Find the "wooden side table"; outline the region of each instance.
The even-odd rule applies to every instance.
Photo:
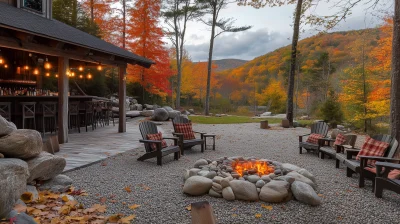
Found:
[[[213,150],[215,150],[215,136],[217,135],[211,134],[204,134],[203,136],[205,141],[204,145],[205,143],[205,150],[207,147],[207,138],[212,138],[213,142],[213,143],[212,147],[213,145]]]

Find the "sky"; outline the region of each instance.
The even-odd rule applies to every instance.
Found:
[[[251,60],[257,57],[284,46],[291,44],[291,40],[293,31],[292,20],[295,5],[271,8],[266,8],[256,9],[249,6],[239,6],[234,3],[229,5],[221,11],[220,18],[232,18],[236,19],[235,25],[240,26],[244,26],[249,25],[253,27],[250,30],[238,33],[224,33],[216,38],[214,48],[213,59],[224,59],[231,58],[247,60]],[[210,28],[199,22],[194,21],[189,23],[186,37],[185,48],[193,61],[206,61],[208,58],[208,54],[211,32]],[[338,25],[333,31],[342,31],[377,27],[382,22],[381,18],[382,14],[376,8],[372,9],[364,5],[360,5],[352,10],[352,15]],[[321,15],[329,15],[333,11],[332,7],[321,2],[316,8],[314,7],[311,12]],[[315,28],[314,28],[305,25],[301,27],[303,31],[300,35],[300,39],[309,37],[318,33]],[[387,10],[388,4],[377,8],[381,9],[386,7]],[[392,0],[388,0],[389,4]]]

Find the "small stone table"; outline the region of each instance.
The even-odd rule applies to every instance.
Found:
[[[212,138],[213,142],[213,150],[215,150],[215,136],[217,135],[211,134],[204,134],[203,137],[204,135],[205,144],[204,142],[205,146],[205,149],[207,149],[207,138]]]

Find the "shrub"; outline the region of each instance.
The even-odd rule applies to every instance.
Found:
[[[246,106],[239,106],[237,109],[237,114],[240,115],[248,115],[250,112],[248,107]]]
[[[337,125],[343,121],[343,113],[341,109],[341,106],[335,94],[331,91],[327,99],[322,105],[320,109],[320,115],[324,121],[329,122],[332,127],[336,127]]]

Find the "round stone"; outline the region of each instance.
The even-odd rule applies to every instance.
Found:
[[[221,184],[222,188],[225,188],[230,186],[229,181],[230,183],[229,179],[225,178],[221,180]]]
[[[203,159],[200,159],[196,161],[194,165],[194,168],[199,168],[201,166],[208,165],[208,164],[207,160]]]
[[[255,185],[247,181],[234,180],[230,182],[230,186],[232,189],[236,199],[248,201],[258,201],[259,198],[258,195]]]
[[[256,187],[258,188],[262,188],[265,184],[266,183],[262,180],[258,180],[256,183]]]
[[[222,194],[223,198],[229,201],[235,200],[235,196],[231,187],[227,187],[222,190]]]
[[[208,178],[200,176],[191,176],[193,177],[189,177],[186,181],[183,188],[183,192],[189,194],[189,195],[198,196],[208,193],[213,184],[212,180],[211,180]]]
[[[264,175],[261,177],[261,181],[262,180],[266,183],[270,182],[271,180],[270,176],[268,175]]]
[[[221,196],[223,195],[215,191],[211,188],[209,191],[209,195],[213,197],[219,198],[223,197]]]
[[[249,176],[248,176],[247,180],[252,183],[256,183],[259,179],[260,181],[260,177],[257,175],[251,175]]]

